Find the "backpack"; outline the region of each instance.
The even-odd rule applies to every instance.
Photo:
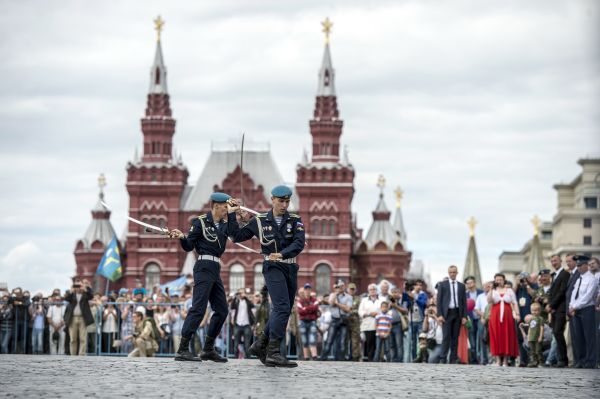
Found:
[[[151,325],[152,329],[152,333],[151,335],[152,339],[158,342],[161,338],[160,333],[157,326],[155,321],[154,318],[146,318],[143,323],[144,323],[144,329],[145,327],[145,323],[149,322]]]

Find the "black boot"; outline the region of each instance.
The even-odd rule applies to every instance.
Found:
[[[250,355],[256,356],[264,365],[267,354],[267,345],[269,340],[264,331],[257,339],[249,348],[248,353]]]
[[[182,336],[180,343],[179,348],[175,357],[174,360],[181,361],[201,361],[200,357],[195,357],[189,350],[189,346],[191,338]]]
[[[288,368],[297,367],[297,363],[289,361],[287,358],[280,353],[280,340],[270,340],[267,347],[267,356],[264,364],[268,367],[284,367]]]
[[[221,362],[223,363],[228,361],[227,358],[221,357],[214,348],[215,338],[206,336],[205,344],[200,356],[201,360],[210,360],[216,362]]]

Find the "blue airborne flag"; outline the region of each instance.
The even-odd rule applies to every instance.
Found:
[[[120,254],[118,244],[118,242],[115,235],[106,248],[105,252],[98,266],[96,274],[102,275],[109,280],[113,282],[121,278],[122,274],[122,268]]]

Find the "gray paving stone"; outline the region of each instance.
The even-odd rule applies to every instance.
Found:
[[[297,369],[275,369],[263,367],[257,360],[231,360],[226,364],[186,362],[176,362],[169,358],[148,358],[39,356],[0,355],[0,397],[13,398],[105,398],[109,397],[144,398],[283,398],[361,398],[394,396],[420,398],[488,398],[497,397],[554,398],[563,399],[600,397],[600,370],[558,369],[528,369],[474,366],[333,362],[301,362]]]

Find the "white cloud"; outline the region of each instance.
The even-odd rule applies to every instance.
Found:
[[[149,72],[155,45],[151,21],[159,12],[167,22],[162,41],[168,72],[168,82],[177,129],[174,141],[189,169],[192,185],[208,157],[210,139],[237,136],[243,131],[254,140],[270,141],[273,155],[286,181],[295,181],[295,166],[310,143],[307,120],[312,116],[318,69],[323,49],[319,22],[327,15],[333,20],[332,52],[341,116],[345,122],[342,143],[348,146],[357,174],[353,208],[366,232],[377,200],[374,187],[378,174],[386,175],[388,207],[393,205],[391,190],[399,183],[405,190],[403,209],[410,249],[439,277],[451,262],[463,266],[468,240],[467,219],[473,215],[478,219],[477,240],[485,277],[491,277],[502,249],[519,249],[532,233],[529,221],[534,214],[550,220],[557,206],[552,184],[572,180],[579,171],[577,158],[598,154],[600,121],[597,111],[600,107],[600,5],[594,1],[565,2],[557,0],[480,2],[475,0],[452,1],[383,1],[367,4],[361,1],[303,2],[298,4],[277,1],[168,4],[158,1],[85,3],[66,1],[62,7],[27,0],[6,3],[0,16],[3,88],[0,94],[0,171],[0,256],[30,241],[42,252],[42,263],[51,258],[64,280],[74,272],[73,250],[75,241],[85,232],[97,194],[96,176],[103,171],[107,176],[106,198],[115,210],[127,209],[125,165],[141,142],[139,120],[144,111]],[[123,217],[112,216],[115,231],[121,232],[126,224]]]

